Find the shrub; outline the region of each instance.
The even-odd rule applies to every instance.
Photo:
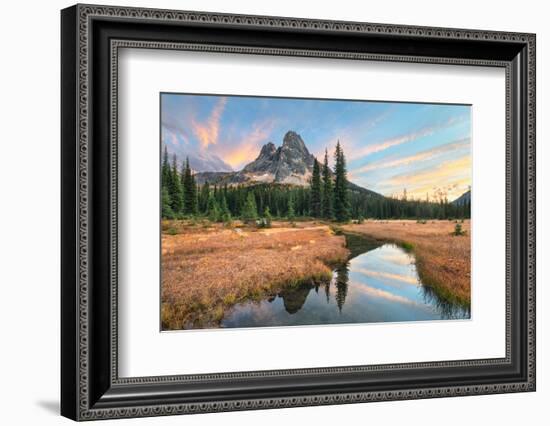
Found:
[[[409,251],[409,252],[413,250],[414,245],[408,242],[402,242],[401,245],[404,250]]]
[[[265,227],[267,228],[271,228],[272,222],[272,216],[271,216],[269,207],[266,206],[264,213]]]
[[[342,229],[342,228],[335,226],[333,227],[332,228],[332,229],[335,235],[341,236],[339,235],[344,235],[344,233]]]
[[[229,228],[233,225],[231,213],[227,212],[226,213],[222,215],[222,220],[225,226]]]
[[[452,234],[455,236],[461,236],[466,234],[466,233],[462,228],[462,224],[457,222],[455,225],[455,226],[454,230]]]
[[[262,228],[267,228],[267,222],[265,218],[260,218],[256,220],[256,223],[257,227]]]
[[[177,235],[178,233],[177,229],[173,227],[170,227],[166,232],[167,234],[172,235]]]

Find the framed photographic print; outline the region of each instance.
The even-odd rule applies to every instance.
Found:
[[[77,5],[61,11],[62,42],[62,415],[75,420],[85,420],[528,391],[535,391],[535,36],[531,34],[84,5]]]

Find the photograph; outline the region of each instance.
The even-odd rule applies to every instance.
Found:
[[[204,414],[218,424],[221,416],[275,419],[273,409],[298,407],[305,418],[319,406],[334,413],[327,425],[368,403],[369,413],[387,421],[389,410],[402,420],[426,422],[425,404],[433,405],[435,423],[450,413],[492,411],[500,424],[519,423],[542,406],[536,336],[541,325],[537,275],[546,247],[536,252],[548,221],[536,221],[544,179],[537,184],[537,126],[538,76],[547,75],[539,47],[550,40],[543,14],[528,5],[496,13],[493,6],[472,14],[471,7],[459,7],[450,14],[433,4],[424,6],[400,1],[402,7],[374,4],[364,7],[282,4],[270,9],[263,6],[189,5],[189,10],[163,9],[166,5],[64,4],[50,16],[42,9],[33,23],[43,39],[52,38],[52,51],[34,43],[35,55],[20,55],[21,42],[14,43],[19,62],[58,59],[44,78],[30,79],[24,73],[9,86],[17,131],[8,138],[10,186],[22,198],[5,228],[17,238],[11,252],[22,252],[22,264],[11,262],[14,283],[28,272],[39,293],[30,315],[22,315],[17,292],[10,296],[9,328],[20,343],[20,333],[59,309],[58,315],[23,349],[32,354],[43,343],[59,342],[33,373],[36,411],[56,411],[74,421],[153,417]],[[29,127],[29,99],[61,104],[32,119],[41,136],[19,142],[21,130]],[[46,286],[48,268],[57,273],[61,292]],[[23,400],[12,409],[14,418],[31,415]],[[26,163],[36,150],[37,163],[21,174],[21,157]],[[35,265],[31,266],[28,240],[38,247]],[[29,385],[16,374],[7,389]],[[61,136],[57,150],[44,135]],[[37,224],[47,237],[21,226]],[[24,283],[4,287],[19,290],[31,288]],[[23,176],[31,185],[27,191],[17,179]],[[53,206],[50,217],[42,215],[45,206]]]
[[[471,105],[167,93],[160,93],[161,330],[266,327],[469,319],[471,298]]]

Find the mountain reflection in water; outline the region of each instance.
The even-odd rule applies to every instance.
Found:
[[[429,287],[423,286],[419,279],[413,255],[393,244],[380,244],[351,235],[346,235],[351,254],[347,262],[335,267],[332,280],[326,282],[306,283],[293,287],[286,287],[277,294],[260,301],[253,301],[240,303],[231,308],[224,316],[220,326],[230,328],[243,327],[306,325],[434,320],[451,319],[466,319],[470,317],[469,310],[443,301]]]

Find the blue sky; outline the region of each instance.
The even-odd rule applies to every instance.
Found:
[[[161,139],[171,152],[183,152],[222,159],[232,170],[239,170],[257,157],[262,146],[269,141],[280,147],[285,133],[290,129],[299,133],[310,151],[321,161],[326,147],[331,155],[338,139],[342,145],[347,161],[349,178],[352,182],[388,196],[402,194],[405,188],[409,196],[425,199],[427,194],[431,199],[444,194],[451,200],[465,192],[471,184],[471,106],[455,105],[281,98],[161,94]]]

